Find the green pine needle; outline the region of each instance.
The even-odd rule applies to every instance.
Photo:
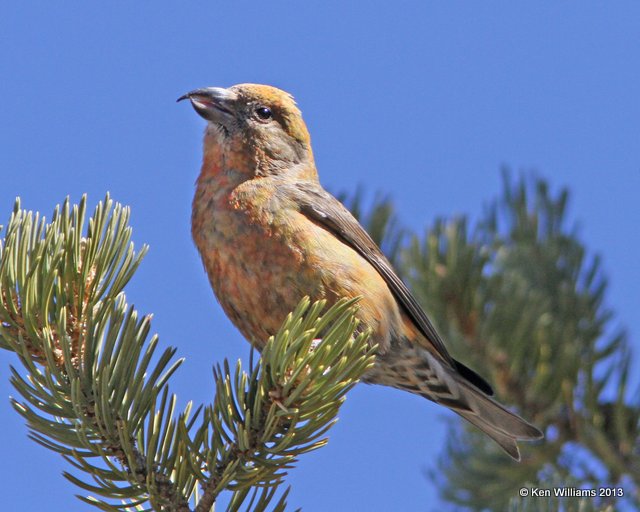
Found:
[[[285,510],[287,493],[276,492],[299,455],[324,445],[344,396],[373,363],[374,347],[369,346],[367,333],[357,333],[356,300],[340,301],[332,307],[304,299],[262,351],[262,358],[245,372],[239,360],[232,372],[227,360],[214,369],[216,395],[212,405],[193,411],[190,403],[181,414],[167,384],[183,360],[174,360],[175,349],[160,351],[157,335],[150,336],[150,315],[141,315],[127,304],[123,290],[140,263],[147,247],[137,252],[132,244],[128,210],[106,196],[86,222],[86,197],[74,206],[67,200],[55,210],[50,223],[39,215],[24,211],[17,200],[0,248],[0,347],[14,351],[23,367],[22,371],[12,368],[11,381],[21,399],[11,399],[15,410],[26,419],[32,440],[64,457],[76,471],[63,476],[92,496],[78,496],[82,501],[103,510],[209,511],[223,490],[232,492],[228,510]]]

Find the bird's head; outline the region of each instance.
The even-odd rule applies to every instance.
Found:
[[[280,174],[283,169],[314,167],[309,133],[301,114],[292,96],[286,92],[271,86],[254,84],[241,84],[228,88],[213,87],[194,90],[181,97],[178,101],[188,99],[198,114],[209,122],[205,139],[205,152],[209,144],[215,146],[219,149],[226,148],[230,151],[244,153],[246,157],[254,162],[256,175]]]

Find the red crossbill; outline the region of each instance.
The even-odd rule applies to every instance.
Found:
[[[307,295],[314,300],[326,299],[329,305],[343,297],[360,297],[358,318],[372,333],[371,342],[378,345],[375,366],[362,378],[365,382],[390,386],[417,394],[451,409],[491,437],[515,460],[520,458],[516,441],[542,438],[540,430],[491,399],[492,389],[486,381],[451,356],[428,317],[372,239],[346,208],[320,186],[307,128],[293,98],[284,91],[266,85],[242,84],[227,88],[205,88],[192,91],[179,99],[189,99],[196,112],[208,121],[205,133],[203,162],[193,203],[192,234],[215,294],[227,315],[246,338],[259,349],[276,332],[288,313]]]

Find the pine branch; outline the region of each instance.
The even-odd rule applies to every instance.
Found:
[[[51,224],[16,205],[0,249],[0,347],[15,351],[25,371],[12,368],[12,382],[23,401],[12,399],[13,406],[26,419],[33,440],[63,456],[83,477],[65,473],[67,478],[82,489],[100,497],[78,496],[82,500],[104,510],[154,510],[175,511],[209,511],[223,490],[233,491],[228,510],[239,510],[248,500],[251,510],[263,510],[276,499],[273,510],[285,510],[287,492],[277,496],[277,488],[300,454],[322,446],[346,393],[373,362],[373,348],[368,345],[366,332],[356,335],[355,301],[342,301],[325,311],[325,304],[303,301],[264,350],[261,360],[244,373],[239,362],[232,377],[227,361],[213,372],[217,394],[213,405],[193,411],[190,403],[180,415],[176,411],[176,397],[169,392],[168,381],[182,360],[172,362],[175,348],[158,353],[158,337],[150,335],[150,319],[127,305],[123,290],[147,248],[136,253],[132,244],[128,210],[107,199],[97,207],[83,236],[86,199],[72,207],[68,200],[54,212]]]
[[[474,510],[504,510],[526,481],[542,487],[552,468],[554,476],[587,485],[626,485],[625,496],[612,501],[640,506],[640,442],[636,434],[640,426],[640,393],[629,389],[630,347],[624,331],[610,329],[612,314],[605,306],[606,281],[599,257],[591,257],[577,235],[576,227],[567,224],[566,212],[569,196],[567,189],[553,195],[544,180],[519,178],[514,184],[505,171],[503,196],[491,204],[473,229],[466,218],[440,219],[420,237],[414,235],[399,251],[397,261],[412,290],[449,343],[452,353],[491,381],[501,402],[511,405],[526,418],[547,431],[545,442],[523,446],[523,462],[517,465],[507,461],[475,431],[456,423],[437,470],[430,472],[448,502]],[[611,501],[595,500],[594,506],[607,506]],[[593,471],[594,462],[605,471]]]
[[[357,329],[353,300],[340,302],[323,314],[324,300],[311,305],[306,298],[287,319],[276,336],[266,344],[258,365],[243,373],[239,361],[233,376],[227,363],[214,371],[217,388],[214,404],[204,412],[212,433],[211,448],[203,446],[196,461],[217,469],[206,481],[204,495],[196,510],[205,512],[224,488],[242,493],[251,486],[266,488],[278,485],[300,455],[323,446],[327,441],[323,436],[335,422],[335,417],[347,391],[355,385],[360,377],[373,363],[373,349],[367,345],[368,334],[362,333],[355,338],[351,336]]]

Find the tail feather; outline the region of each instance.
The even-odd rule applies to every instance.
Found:
[[[395,359],[396,354],[388,354],[378,360],[378,366],[367,379],[368,382],[389,385],[412,392],[451,409],[478,428],[492,439],[512,458],[519,461],[520,455],[517,440],[535,440],[543,438],[543,433],[518,415],[508,410],[485,393],[482,389],[475,386],[473,382],[466,379],[466,375],[442,361],[427,350],[413,345],[411,349],[412,354],[403,353],[401,359]]]
[[[457,413],[490,437],[508,454],[516,460],[520,461],[520,455],[516,440],[536,440],[543,437],[543,433],[537,428],[519,416],[509,411],[497,402],[464,383],[460,383],[461,390],[468,408],[460,409],[452,407],[453,411]]]
[[[519,449],[515,438],[506,434],[483,421],[481,417],[469,413],[459,412],[460,416],[470,422],[493,440],[512,458],[517,461],[521,460]]]
[[[543,437],[543,433],[537,428],[519,416],[504,407],[465,379],[463,375],[439,362],[434,356],[425,351],[423,355],[432,371],[433,378],[425,381],[427,392],[422,395],[427,398],[448,407],[478,428],[495,441],[505,452],[519,462],[520,455],[516,440],[536,440]],[[437,389],[440,393],[433,393]],[[443,394],[442,389],[447,389]]]

